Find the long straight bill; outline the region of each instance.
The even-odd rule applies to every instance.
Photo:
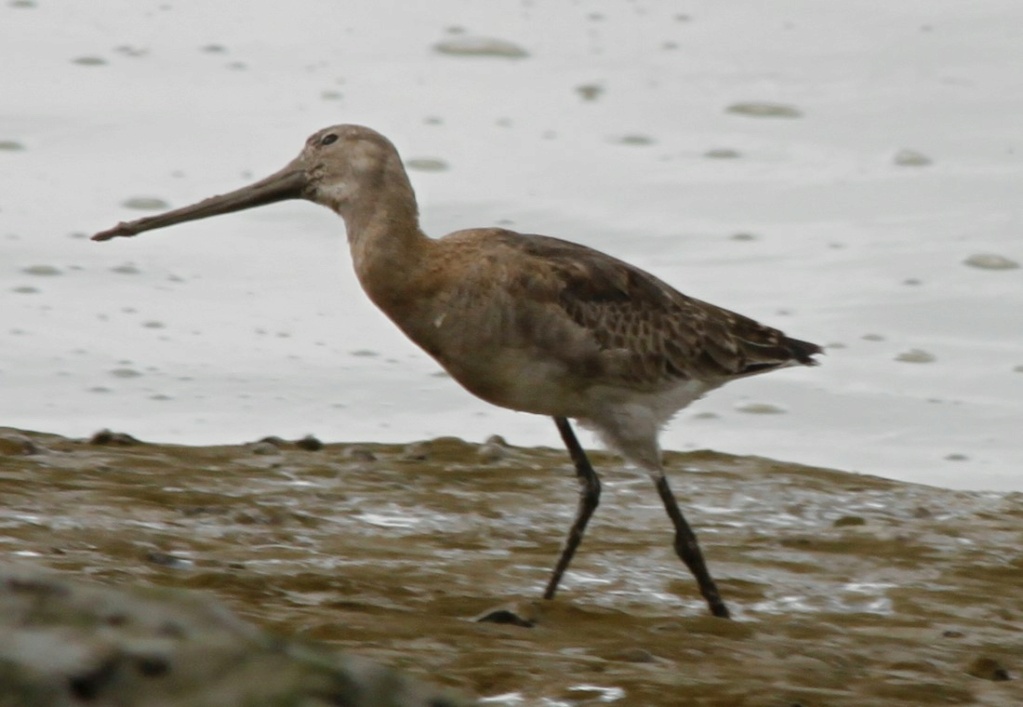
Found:
[[[117,237],[128,237],[146,231],[162,228],[180,223],[238,211],[265,205],[285,200],[302,198],[303,191],[308,182],[304,172],[289,165],[284,169],[250,185],[222,195],[217,195],[188,206],[126,222],[121,222],[113,228],[97,233],[90,238],[95,241],[105,241]]]

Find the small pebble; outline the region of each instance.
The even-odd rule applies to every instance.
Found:
[[[107,64],[107,61],[101,57],[93,56],[85,56],[74,59],[72,63],[85,66],[98,66]]]
[[[428,445],[424,442],[415,442],[405,446],[399,458],[404,461],[426,461],[429,457]]]
[[[35,265],[22,268],[21,272],[25,274],[37,276],[56,276],[63,273],[60,269],[50,265]]]
[[[895,361],[917,363],[927,363],[934,362],[937,358],[932,354],[920,349],[909,349],[911,350],[899,354],[895,357]]]
[[[23,144],[17,141],[11,140],[0,140],[0,151],[21,151],[25,149]]]
[[[481,623],[492,623],[530,628],[536,625],[536,607],[528,606],[524,607],[514,604],[493,609],[483,612],[471,620]]]
[[[910,166],[917,167],[930,165],[932,161],[929,157],[915,150],[909,149],[901,149],[893,157],[894,164],[901,166]]]
[[[434,45],[433,49],[438,53],[456,56],[487,57],[495,57],[517,59],[528,57],[528,51],[513,43],[500,39],[459,35],[442,41]]]
[[[802,112],[793,106],[784,104],[765,102],[740,102],[727,107],[726,111],[730,113],[752,117],[787,118],[797,118],[802,117]]]
[[[164,210],[169,208],[169,203],[157,197],[141,197],[132,197],[123,201],[121,205],[126,208],[138,210]]]
[[[740,157],[741,155],[738,151],[730,148],[715,148],[706,151],[703,156],[707,158],[716,159],[735,159]]]
[[[441,159],[437,158],[412,158],[405,161],[405,166],[409,169],[430,172],[438,172],[445,171],[449,169],[448,163]]]
[[[360,446],[353,446],[345,449],[343,453],[343,457],[354,461],[367,462],[377,461],[377,457],[370,449]]]
[[[761,403],[751,402],[736,405],[735,409],[740,412],[752,414],[783,414],[787,411],[779,406],[768,403]]]
[[[258,455],[265,456],[277,454],[279,452],[279,448],[277,445],[267,441],[261,441],[251,445],[250,450],[254,455]]]
[[[576,87],[575,91],[586,101],[593,101],[600,97],[604,91],[604,88],[598,84],[583,84]]]
[[[846,515],[835,520],[832,525],[836,528],[862,526],[866,525],[866,520],[862,517],[858,516]]]
[[[615,139],[614,142],[625,145],[638,146],[644,146],[653,144],[654,140],[648,136],[640,134],[628,134]]]
[[[980,269],[999,270],[1016,269],[1020,267],[1019,263],[1002,255],[994,254],[973,254],[965,259],[963,263],[968,266]]]
[[[191,567],[195,564],[189,559],[158,551],[148,551],[145,556],[145,560],[157,565],[179,569]]]
[[[105,428],[93,434],[89,441],[89,444],[102,446],[106,445],[113,446],[133,446],[141,444],[140,440],[126,433],[118,432],[114,432],[109,429]]]
[[[509,450],[506,442],[500,435],[492,435],[482,444],[478,448],[477,452],[482,461],[486,463],[493,463],[509,457]]]

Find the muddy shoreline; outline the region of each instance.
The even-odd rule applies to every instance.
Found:
[[[276,632],[326,642],[503,705],[916,705],[943,704],[1020,705],[1023,699],[1023,494],[953,491],[843,472],[705,451],[667,454],[670,477],[737,621],[710,619],[687,572],[670,551],[670,526],[647,479],[619,469],[614,456],[593,455],[605,481],[605,496],[556,601],[537,601],[570,519],[576,489],[568,459],[561,450],[514,448],[495,441],[483,446],[445,438],[408,445],[338,444],[270,439],[245,445],[197,447],[149,444],[114,434],[84,440],[0,427],[0,542],[12,558],[115,585],[134,583],[210,591],[243,617]],[[473,617],[507,604],[536,618],[533,628],[473,622]]]

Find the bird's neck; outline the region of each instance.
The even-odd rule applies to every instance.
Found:
[[[421,266],[431,241],[420,229],[416,199],[409,181],[402,171],[401,178],[382,180],[380,188],[353,200],[353,208],[340,209],[346,225],[347,236],[356,274],[363,288],[372,300],[388,314],[398,301],[404,299],[410,276]]]

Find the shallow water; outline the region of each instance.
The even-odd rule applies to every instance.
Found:
[[[309,131],[341,120],[368,123],[392,137],[411,164],[445,166],[412,171],[428,233],[496,223],[584,242],[646,267],[687,292],[830,346],[824,366],[734,383],[684,412],[664,436],[667,449],[709,448],[764,455],[959,488],[1023,489],[1023,450],[1017,430],[1023,415],[1023,269],[991,265],[1023,263],[1019,194],[1023,192],[1019,117],[1023,112],[1022,53],[1014,28],[1023,23],[1023,5],[1013,0],[896,4],[878,1],[842,5],[792,0],[729,6],[700,1],[680,8],[664,3],[461,3],[328,2],[172,4],[104,0],[73,8],[39,1],[0,5],[0,89],[7,107],[0,115],[0,413],[3,423],[81,436],[108,425],[152,439],[195,443],[240,442],[272,432],[347,440],[402,441],[454,433],[479,441],[497,432],[520,444],[558,444],[550,421],[491,408],[460,390],[369,305],[353,280],[338,219],[308,204],[288,204],[108,244],[89,243],[84,236],[159,203],[182,205],[271,171],[293,156]],[[468,55],[439,52],[441,43],[474,48]]]
[[[606,482],[603,500],[556,601],[537,602],[566,530],[575,501],[575,481],[564,452],[476,445],[447,437],[412,446],[336,445],[310,452],[284,442],[212,447],[97,444],[0,428],[0,545],[9,556],[113,583],[139,582],[212,591],[238,612],[264,626],[328,642],[481,696],[496,705],[866,705],[978,704],[1016,706],[1023,700],[1023,602],[1020,598],[1023,495],[949,491],[833,471],[707,452],[668,455],[669,474],[737,621],[710,619],[688,573],[670,550],[670,525],[648,480],[610,471],[614,460],[594,454]],[[478,615],[508,604],[537,623],[533,628],[473,622]]]

